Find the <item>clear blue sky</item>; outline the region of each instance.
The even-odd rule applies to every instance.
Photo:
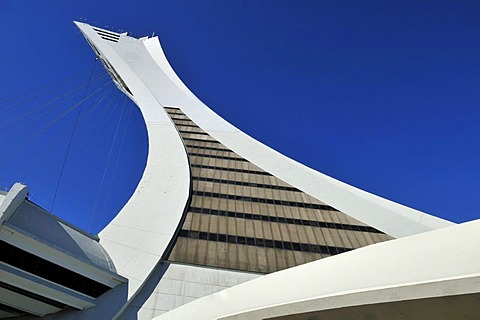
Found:
[[[233,124],[257,139],[296,160],[331,176],[378,195],[446,219],[461,222],[480,218],[477,202],[480,192],[480,151],[478,145],[480,134],[480,2],[476,1],[83,1],[51,1],[0,0],[0,26],[2,37],[0,49],[0,101],[81,72],[88,78],[95,57],[71,21],[85,18],[89,23],[115,30],[125,29],[137,37],[154,33],[159,36],[167,56],[179,76],[200,99]],[[120,94],[111,94],[117,109],[110,118],[96,113],[77,130],[53,208],[55,213],[92,232],[98,232],[120,209],[133,191],[142,173],[146,155],[145,129],[138,111],[128,103],[121,118],[122,102]],[[68,117],[60,125],[17,152],[13,149],[34,131],[35,125],[7,125],[16,112],[6,112],[0,104],[0,125],[3,141],[0,145],[0,185],[10,185],[19,179],[30,186],[34,201],[50,209],[75,116]],[[104,127],[97,138],[88,136],[96,125]],[[110,146],[116,131],[116,143],[111,151]]]

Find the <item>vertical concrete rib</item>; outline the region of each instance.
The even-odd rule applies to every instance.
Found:
[[[150,59],[150,54],[144,48],[142,40],[129,37],[124,34],[118,35],[118,42],[104,40],[96,29],[86,24],[75,22],[95,51],[118,86],[139,106],[145,121],[149,139],[147,164],[143,175],[133,195],[115,218],[100,234],[101,243],[111,256],[119,273],[129,279],[129,298],[133,295],[147,278],[159,261],[167,248],[180,222],[189,198],[190,182],[190,173],[188,160],[182,140],[160,103],[145,84],[145,76],[141,71],[145,71],[144,61]],[[169,156],[164,156],[167,149]]]

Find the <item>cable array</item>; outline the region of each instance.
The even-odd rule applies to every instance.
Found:
[[[91,69],[21,94],[15,97],[0,97],[0,131],[2,135],[0,142],[0,186],[10,186],[20,181],[28,185],[30,189],[30,198],[39,205],[67,220],[91,232],[95,232],[105,225],[117,212],[111,208],[119,209],[119,204],[110,205],[110,200],[118,167],[126,151],[123,146],[127,136],[130,119],[136,108],[134,103],[118,90],[110,77],[103,68],[97,68],[95,63]]]

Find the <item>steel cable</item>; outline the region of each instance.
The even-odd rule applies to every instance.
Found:
[[[46,147],[44,152],[40,156],[35,158],[35,162],[37,165],[41,165],[45,159],[49,154],[53,154],[56,153],[52,151],[56,150],[60,146],[60,142],[64,142],[64,138],[69,137],[65,135],[58,139],[52,139],[52,143]],[[113,88],[110,88],[100,97],[97,103],[84,114],[79,124],[80,125],[86,123],[90,116],[94,111],[98,109],[98,108],[108,95]],[[26,181],[24,180],[34,171],[32,170],[38,166],[33,166],[27,171],[22,176],[22,181]]]
[[[86,152],[83,152],[84,157],[82,159],[78,159],[77,163],[82,163],[88,154],[91,148],[95,143],[98,137],[107,123],[113,113],[112,109],[110,113],[104,122],[103,119],[104,115],[106,114],[113,99],[97,114],[97,120],[93,126],[91,131],[96,135],[93,139],[84,139],[91,142]],[[43,190],[46,185],[47,180],[44,180],[42,184],[36,189],[35,194],[39,194]],[[53,168],[48,175],[50,177],[54,177],[57,176],[53,173],[57,170],[53,170],[58,168],[53,165]],[[75,166],[74,171],[69,173],[72,175],[77,172],[79,166]],[[53,210],[52,204],[51,202],[49,206],[51,211]],[[63,190],[60,186],[59,193]],[[99,129],[96,127],[101,124]],[[104,104],[97,104],[100,105]]]
[[[90,142],[86,149],[85,148],[81,158],[77,159],[77,163],[83,163],[89,154],[93,147],[97,142],[99,137],[102,133],[109,121],[115,111],[115,108],[111,108],[110,112],[107,117],[106,119],[98,130],[92,130],[94,134],[93,138],[87,140]],[[109,109],[110,105],[112,105],[114,100],[115,100],[119,97],[115,95],[105,108],[104,111],[106,111]],[[74,176],[80,167],[81,166],[76,166],[73,171],[70,172],[70,176]],[[60,187],[58,192],[61,193],[60,192],[64,190],[64,187]],[[66,186],[66,182],[61,185]],[[53,210],[53,207],[51,207],[51,210]]]
[[[105,178],[113,151],[118,132],[125,108],[126,104],[126,96],[125,99],[120,115],[119,120],[118,120],[112,142],[108,156],[105,166],[105,167],[96,197],[88,228],[88,231],[90,231],[93,220],[98,202],[99,196],[102,189]]]
[[[43,132],[50,127],[57,123],[62,119],[81,105],[84,101],[97,94],[103,89],[104,89],[105,85],[86,97],[86,98],[76,104],[68,109],[60,115],[42,127],[38,129],[31,135],[29,139],[27,139],[23,142],[21,144],[17,145],[13,152],[10,153],[6,158],[13,155],[13,154],[26,145],[30,143],[36,138]],[[3,144],[0,148],[1,149],[7,144]],[[8,145],[8,140],[7,143]]]
[[[79,93],[80,91],[88,86],[88,82],[80,87],[70,91],[63,95],[40,105],[33,109],[31,109],[26,112],[15,117],[10,119],[4,123],[0,124],[0,129],[3,129],[28,116],[38,111],[44,109],[40,114],[33,118],[34,121],[39,118],[44,115],[45,115],[54,110],[61,104],[64,102],[62,99],[71,96],[70,98],[73,98],[75,94]],[[59,102],[58,103],[49,108],[45,109],[44,108],[49,105],[55,103],[55,102]],[[103,76],[101,80],[105,80],[105,76]],[[28,119],[31,120],[33,119]]]
[[[62,163],[61,169],[57,184],[55,190],[54,198],[53,199],[52,207],[53,209],[55,203],[58,191],[59,186],[61,182],[63,176],[65,165],[67,161],[71,146],[76,130],[80,116],[82,112],[84,104],[83,103],[84,99],[83,99],[78,112],[77,116],[74,123],[72,133],[71,133],[69,142],[66,150],[64,159]],[[97,63],[98,59],[95,59],[93,64],[92,71],[90,77],[89,82],[85,91],[84,97],[88,94],[88,89],[93,78],[93,77]]]
[[[111,176],[110,182],[107,193],[103,208],[102,209],[101,215],[99,220],[102,221],[105,215],[106,205],[110,197],[112,187],[118,164],[123,149],[124,143],[128,129],[133,108],[133,106],[130,106],[124,130],[122,139],[120,145],[119,151],[118,151],[113,170]]]
[[[21,94],[17,96],[5,99],[5,100],[0,101],[0,105],[28,95],[35,92],[48,88],[57,84],[65,83],[76,78],[78,78],[83,75],[90,72],[90,70],[86,71],[83,71],[76,74],[70,77],[60,80],[48,84],[32,90]]]

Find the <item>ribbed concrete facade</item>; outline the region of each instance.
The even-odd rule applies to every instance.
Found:
[[[192,176],[192,198],[188,211],[168,260],[181,263],[254,272],[267,273],[273,272],[391,239],[388,235],[359,221],[308,195],[246,160],[212,137],[198,126],[179,109],[170,107],[166,109],[183,140],[189,156]]]

